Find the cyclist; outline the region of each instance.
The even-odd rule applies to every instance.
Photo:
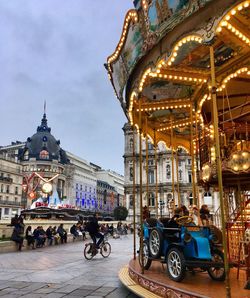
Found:
[[[103,234],[99,232],[99,226],[98,222],[97,213],[95,213],[91,219],[90,219],[88,224],[87,225],[87,231],[88,231],[91,238],[92,238],[94,245],[95,243],[95,248],[98,249],[100,244],[101,244],[104,238],[104,236]],[[99,238],[98,242],[96,242],[96,239]]]

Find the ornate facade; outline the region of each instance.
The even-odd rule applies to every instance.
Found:
[[[107,171],[98,166],[87,161],[69,152],[64,151],[60,146],[60,141],[55,139],[51,133],[51,129],[47,124],[46,114],[44,113],[41,123],[38,127],[36,133],[25,142],[13,142],[10,146],[0,147],[0,156],[12,157],[11,165],[16,169],[10,176],[10,170],[5,173],[4,170],[7,167],[0,158],[0,184],[3,190],[0,194],[0,205],[3,200],[5,207],[7,203],[18,201],[16,202],[19,207],[18,212],[20,212],[22,202],[22,208],[40,206],[48,206],[53,208],[57,206],[72,207],[88,211],[95,211],[111,213],[116,206],[123,203],[124,187],[124,177],[110,170]],[[18,191],[13,200],[10,200],[10,196],[14,183],[13,181],[19,181]],[[104,183],[108,196],[105,204],[102,196]],[[14,211],[2,209],[3,214],[9,212],[11,217]],[[44,185],[51,188],[44,193]],[[18,178],[13,176],[16,170]],[[10,168],[10,161],[4,160],[9,163],[8,168]]]
[[[192,186],[192,181],[191,158],[183,149],[178,152],[178,162],[175,156],[174,167],[175,191],[173,198],[172,191],[172,168],[171,151],[167,149],[163,143],[159,143],[157,150],[157,184],[158,214],[165,216],[170,216],[173,206],[178,204],[177,168],[178,170],[178,175],[180,195],[181,204],[188,206],[193,203]],[[124,188],[126,200],[126,206],[129,211],[129,219],[132,220],[133,212],[133,131],[128,123],[123,126],[125,141],[124,165],[125,169],[125,186]],[[148,142],[148,197],[144,194],[143,201],[143,206],[148,206],[152,217],[156,216],[156,188],[155,151],[152,144]],[[135,178],[136,192],[135,196],[137,220],[139,217],[139,200],[140,202],[139,193],[139,138],[136,134],[135,143]],[[209,192],[205,192],[202,188],[199,191],[200,202],[208,205],[212,213],[217,210],[218,206],[217,193],[213,193],[213,197]],[[142,166],[143,170],[142,182],[143,184],[143,193],[146,193],[147,176],[146,175],[146,142],[144,141],[142,146],[143,162]]]
[[[21,197],[22,199],[22,176],[21,165],[17,162],[16,157],[3,150],[0,154],[0,219],[8,219],[12,217],[17,214],[20,214],[22,202]]]

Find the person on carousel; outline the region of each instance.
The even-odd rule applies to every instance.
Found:
[[[190,215],[193,219],[193,223],[198,226],[202,226],[202,223],[199,215],[199,211],[197,206],[195,205],[193,205],[191,209]]]
[[[175,228],[179,226],[177,222],[175,221],[179,218],[182,217],[182,210],[181,208],[177,208],[174,210],[174,214],[173,216],[170,220],[168,224],[168,227],[173,228]]]

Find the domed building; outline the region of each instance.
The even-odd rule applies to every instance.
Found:
[[[21,161],[34,160],[44,160],[57,161],[59,163],[64,165],[70,163],[66,153],[60,146],[60,140],[56,140],[54,136],[51,133],[51,128],[47,124],[46,114],[44,113],[43,117],[41,121],[41,125],[37,127],[37,131],[32,137],[28,137],[24,148],[19,150],[19,158]]]
[[[43,206],[48,204],[52,207],[54,207],[60,203],[64,199],[68,197],[66,192],[68,188],[66,184],[67,184],[69,174],[70,162],[65,151],[60,146],[60,141],[55,138],[51,133],[51,128],[48,126],[45,112],[41,121],[41,125],[37,127],[37,131],[33,136],[28,137],[24,147],[19,149],[18,158],[23,166],[23,181],[24,191],[27,192],[27,197],[30,198],[30,202],[26,202],[28,207],[35,199],[39,199],[39,203]]]

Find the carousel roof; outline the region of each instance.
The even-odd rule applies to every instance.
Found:
[[[190,150],[190,125],[210,125],[212,118],[211,92],[212,85],[211,81],[210,50],[212,45],[214,54],[217,100],[220,128],[232,134],[235,126],[240,125],[245,132],[250,120],[250,76],[250,34],[249,11],[250,1],[207,0],[199,1],[146,1],[136,1],[135,5],[137,9],[129,11],[125,19],[122,36],[114,54],[108,58],[107,67],[111,82],[118,97],[131,124],[139,126],[139,111],[141,111],[142,126],[142,132],[148,135],[157,142],[164,141],[169,148],[171,144],[171,128],[173,128],[175,137],[175,147],[180,146]]]

